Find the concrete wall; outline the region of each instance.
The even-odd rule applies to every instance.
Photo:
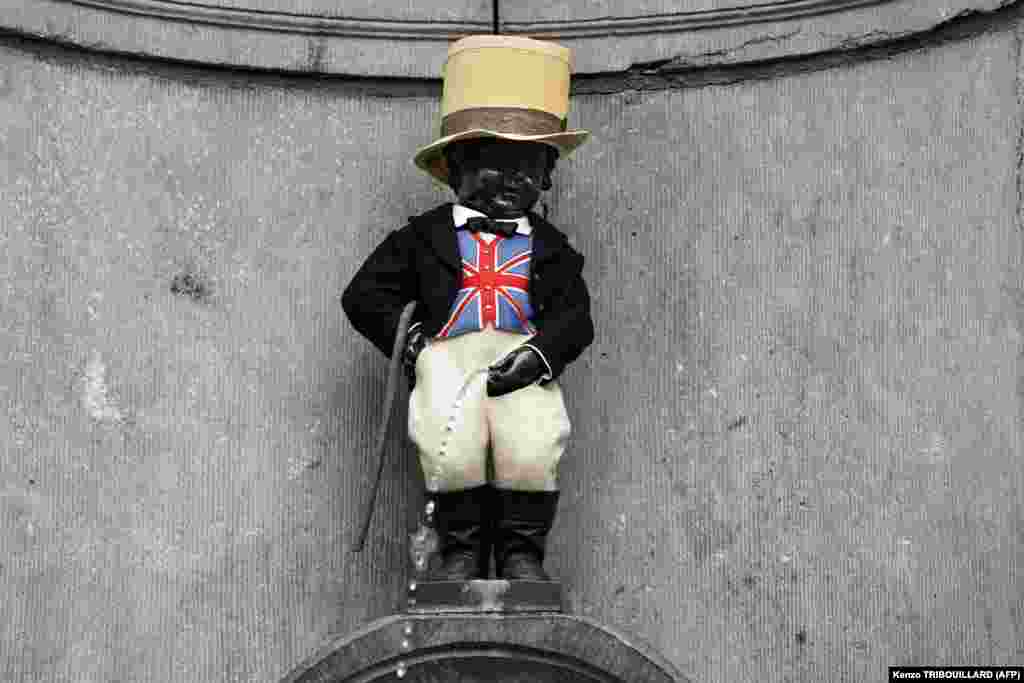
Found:
[[[563,379],[576,437],[561,469],[562,502],[549,563],[567,588],[571,609],[647,640],[696,681],[881,681],[887,664],[1018,664],[1024,657],[1021,351],[1024,315],[1020,202],[1020,20],[1009,10],[982,32],[945,43],[727,84],[645,91],[612,87],[573,98],[572,124],[592,130],[596,139],[558,169],[550,214],[587,257],[599,339]],[[367,92],[365,84],[149,67],[6,39],[0,45],[0,233],[6,258],[0,271],[0,679],[15,681],[273,681],[327,637],[393,612],[402,596],[405,540],[419,483],[411,453],[396,429],[379,512],[365,554],[349,554],[373,469],[367,459],[382,400],[384,361],[348,325],[335,298],[373,245],[408,216],[446,199],[409,161],[434,130],[438,85]]]

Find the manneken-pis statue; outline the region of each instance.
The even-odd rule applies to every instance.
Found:
[[[342,305],[353,326],[386,355],[391,355],[404,305],[417,301],[403,358],[412,381],[408,425],[436,511],[440,561],[427,579],[451,581],[488,578],[492,552],[496,579],[549,581],[543,566],[546,539],[554,520],[558,497],[556,472],[571,430],[557,378],[594,340],[588,291],[582,276],[584,258],[567,243],[566,236],[532,210],[542,191],[549,190],[555,162],[587,140],[587,131],[566,129],[570,70],[569,50],[553,43],[511,36],[472,36],[453,43],[445,67],[440,138],[416,153],[415,164],[452,190],[458,199],[412,218],[405,227],[391,232],[362,265],[343,294]]]

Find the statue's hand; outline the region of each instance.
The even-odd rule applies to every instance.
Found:
[[[415,367],[418,356],[427,343],[427,337],[417,329],[408,334],[402,360],[406,376],[409,382],[410,389],[415,385]]]
[[[487,395],[493,397],[501,396],[534,383],[543,375],[546,370],[545,364],[537,352],[527,346],[522,346],[515,349],[499,361],[488,368]]]

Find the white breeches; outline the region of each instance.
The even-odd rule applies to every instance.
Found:
[[[417,447],[427,488],[432,491],[461,490],[488,482],[487,459],[489,449],[493,459],[493,482],[497,487],[520,490],[557,490],[556,474],[571,428],[560,388],[553,381],[542,387],[536,384],[493,398],[486,395],[486,373],[477,373],[529,339],[529,335],[487,329],[447,339],[432,339],[418,357],[416,363],[416,384],[410,396],[408,415],[409,435]],[[472,374],[472,379],[456,406],[458,394]]]

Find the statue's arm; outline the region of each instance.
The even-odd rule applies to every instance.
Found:
[[[375,249],[358,270],[342,295],[341,304],[353,327],[386,356],[390,356],[404,304],[418,298],[414,246],[410,225],[400,230],[394,231]]]
[[[544,382],[557,379],[567,365],[576,360],[594,339],[594,325],[591,317],[589,291],[582,275],[583,257],[576,252],[572,252],[574,264],[570,270],[571,275],[564,286],[556,290],[543,302],[546,309],[538,323],[539,332],[528,343],[537,348],[550,366],[552,376]]]

